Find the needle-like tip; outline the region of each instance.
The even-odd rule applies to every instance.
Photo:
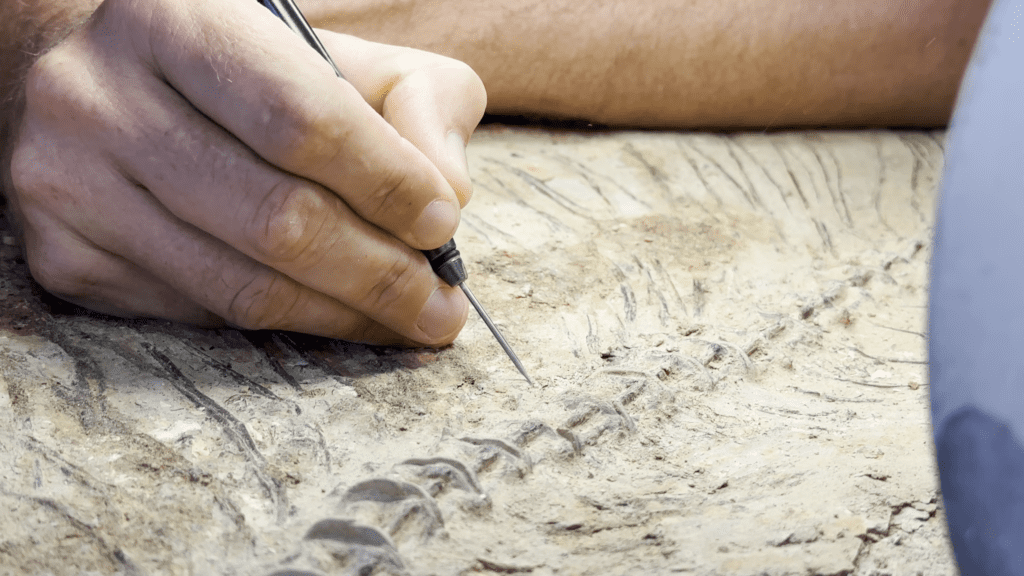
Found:
[[[459,285],[497,341],[519,371],[531,386],[536,384],[529,375],[515,353],[496,327],[491,320],[479,302],[468,287],[464,281]]]

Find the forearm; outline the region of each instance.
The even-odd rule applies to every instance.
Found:
[[[316,25],[390,43],[410,45],[451,56],[469,63],[485,81],[491,113],[542,115],[579,118],[615,125],[704,127],[764,127],[822,125],[942,125],[948,119],[961,76],[988,5],[988,0],[862,0],[824,3],[805,0],[693,0],[689,1],[579,0],[305,0],[304,7]]]

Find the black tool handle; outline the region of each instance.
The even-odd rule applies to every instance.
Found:
[[[453,239],[436,249],[423,251],[435,273],[451,286],[455,287],[463,283],[469,277],[460,254]]]

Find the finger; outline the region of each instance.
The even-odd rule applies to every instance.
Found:
[[[245,329],[280,329],[363,342],[386,344],[408,344],[411,340],[326,295],[311,289],[274,270],[248,258],[219,241],[175,218],[150,198],[141,195],[129,195],[113,216],[122,221],[126,216],[145,223],[145,229],[123,228],[117,236],[108,236],[100,240],[111,246],[111,250],[139,263],[151,273],[229,323]],[[434,344],[451,342],[443,339],[417,339],[419,343]],[[145,233],[148,242],[134,242],[129,239]]]
[[[119,136],[137,144],[135,148],[119,157],[123,171],[138,182],[175,216],[199,228],[256,261],[287,276],[291,280],[326,296],[416,342],[439,344],[451,341],[464,324],[469,305],[461,292],[442,283],[421,253],[360,218],[349,206],[317,184],[281,172],[264,162],[221,128],[209,122],[167,87],[140,79],[135,98],[121,103],[129,113],[119,127]]]
[[[25,233],[26,260],[34,278],[45,290],[62,299],[97,312],[128,318],[140,317],[157,318],[207,327],[224,325],[223,319],[191,301],[180,292],[141,268],[115,255],[100,249],[64,228],[50,225],[39,226],[37,222],[31,222]]]
[[[253,329],[282,329],[356,341],[407,344],[413,341],[434,346],[453,340],[459,328],[437,338],[410,338],[380,324],[326,295],[306,287],[230,248],[220,241],[171,215],[154,197],[107,168],[93,150],[81,151],[70,145],[56,158],[49,143],[57,139],[53,133],[37,128],[24,133],[11,169],[18,175],[19,205],[25,224],[33,274],[48,289],[68,299],[105,312],[134,314],[203,322],[203,313],[182,303],[182,299],[236,326]],[[60,230],[81,230],[85,245],[118,256],[135,266],[117,266],[117,260],[98,260],[73,248],[74,243],[60,237]]]
[[[318,183],[340,196],[361,217],[392,233],[408,245],[421,249],[435,248],[451,238],[459,222],[459,200],[435,165],[372,109],[349,83],[336,77],[329,65],[270,12],[244,0],[227,0],[220,2],[150,4],[150,21],[127,31],[140,36],[137,44],[153,47],[144,60],[194,106],[272,164]],[[170,27],[167,22],[188,23]]]
[[[466,144],[482,117],[486,107],[486,93],[481,80],[467,65],[452,59],[422,51],[383,45],[328,31],[320,31],[321,38],[330,52],[338,55],[343,73],[369,104],[436,165],[458,195],[461,205],[465,206],[473,193],[465,151]]]

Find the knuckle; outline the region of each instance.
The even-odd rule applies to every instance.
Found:
[[[54,69],[50,63],[53,59],[52,52],[40,56],[26,73],[23,89],[23,93],[26,105],[31,109],[40,106],[45,106],[50,99],[52,91],[60,86],[55,80],[56,73],[50,72]]]
[[[24,111],[20,129],[23,133],[34,128],[43,128],[61,121],[60,115],[64,117],[64,123],[71,119],[71,111],[87,96],[79,94],[74,79],[62,85],[54,72],[49,71],[53,68],[41,60],[28,73],[24,86]],[[46,59],[49,55],[41,57]]]
[[[378,183],[359,199],[356,210],[368,220],[377,223],[385,222],[390,214],[405,213],[411,201],[407,196],[409,191],[407,185],[409,178],[408,172],[399,167],[392,165],[378,170]]]
[[[35,209],[60,219],[67,219],[67,214],[74,214],[74,209],[80,202],[77,190],[72,184],[67,166],[62,160],[54,159],[46,149],[46,144],[37,142],[38,138],[27,139],[20,136],[11,153],[9,167],[9,174],[12,198],[18,211],[27,212]]]
[[[32,103],[40,101],[45,103],[55,94],[59,94],[67,90],[70,83],[62,83],[63,69],[66,58],[63,46],[58,45],[37,58],[27,72],[24,85],[24,94],[27,102]]]
[[[477,73],[467,64],[461,61],[445,57],[441,57],[433,66],[419,72],[431,76],[430,83],[439,87],[451,98],[457,98],[459,104],[458,108],[460,116],[478,122],[484,116],[487,100],[487,95],[485,85]]]
[[[453,60],[451,66],[453,70],[453,82],[458,86],[463,97],[465,108],[468,114],[481,118],[485,112],[487,99],[486,90],[483,81],[470,66],[460,61]]]
[[[329,163],[344,148],[349,136],[344,121],[321,99],[295,96],[295,90],[271,96],[264,115],[263,140],[268,156],[276,163],[298,173],[310,173]]]
[[[113,102],[111,95],[102,85],[96,74],[83,74],[81,69],[93,67],[86,61],[90,58],[88,45],[78,39],[70,38],[39,57],[28,70],[24,84],[25,121],[31,121],[68,130],[70,126],[114,126],[122,112]]]
[[[324,245],[324,237],[331,229],[329,216],[331,212],[328,198],[316,189],[293,179],[286,179],[273,186],[264,198],[258,203],[251,219],[246,227],[248,240],[256,259],[266,263],[288,263],[303,267],[316,264],[329,247]]]
[[[43,186],[46,181],[47,171],[42,169],[42,162],[33,146],[18,142],[15,146],[11,156],[9,172],[14,191],[31,196],[31,192]]]
[[[80,73],[71,73],[73,69],[81,65],[74,60],[81,58],[75,47],[67,45],[70,40],[55,47],[43,54],[32,64],[27,73],[24,86],[26,102],[30,105],[37,103],[46,106],[56,104],[65,104],[73,100],[91,95],[88,89],[90,83],[88,76]]]
[[[79,298],[91,295],[93,287],[98,284],[100,280],[96,275],[93,267],[85,266],[66,251],[58,247],[48,246],[43,248],[29,244],[26,251],[26,259],[30,272],[37,283],[48,292],[57,296],[65,298]]]
[[[364,296],[361,303],[364,310],[386,310],[399,308],[398,304],[410,293],[416,278],[416,268],[413,260],[403,253],[386,268],[382,267],[378,269],[377,275],[371,279],[372,282],[364,292]]]
[[[234,293],[228,305],[225,320],[244,329],[253,330],[272,329],[283,325],[299,306],[301,297],[298,290],[284,276],[271,275],[253,278]]]

